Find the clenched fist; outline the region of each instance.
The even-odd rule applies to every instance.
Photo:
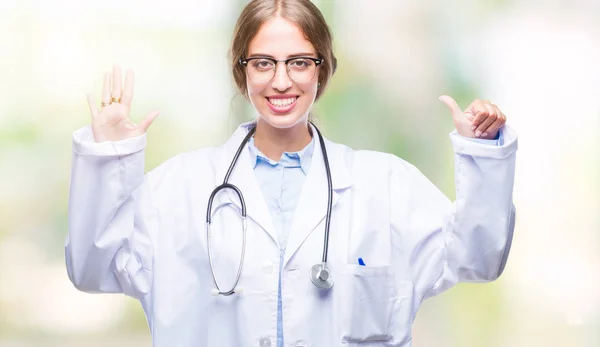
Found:
[[[499,129],[506,123],[506,116],[501,112],[497,106],[488,101],[484,101],[477,99],[470,104],[463,113],[455,100],[448,95],[439,96],[439,100],[446,104],[450,108],[453,118],[454,123],[458,133],[462,136],[466,137],[486,139],[496,139]]]

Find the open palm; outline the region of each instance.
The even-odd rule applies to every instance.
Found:
[[[96,142],[114,141],[118,141],[144,134],[155,118],[159,115],[159,111],[152,111],[138,124],[134,124],[130,118],[130,109],[133,96],[134,82],[134,77],[133,72],[128,70],[126,74],[124,88],[122,82],[122,75],[121,68],[115,64],[112,73],[107,72],[104,77],[102,97],[102,107],[99,111],[92,96],[88,94],[87,98],[92,118],[91,128]]]

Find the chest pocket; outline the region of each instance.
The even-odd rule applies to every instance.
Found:
[[[399,296],[395,288],[393,275],[390,266],[374,266],[346,265],[341,277],[340,314],[342,338],[342,343],[379,342],[389,341],[393,338],[392,334],[393,316],[395,309],[404,298]]]

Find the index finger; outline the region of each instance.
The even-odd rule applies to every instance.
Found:
[[[134,79],[134,75],[132,71],[127,69],[126,73],[125,82],[121,103],[127,106],[130,106],[133,97]]]
[[[474,116],[472,123],[472,130],[475,130],[488,116],[488,110],[485,105],[483,101],[482,101],[478,99],[471,104],[469,108],[471,109]]]

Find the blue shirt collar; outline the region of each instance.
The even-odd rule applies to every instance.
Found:
[[[315,138],[314,133],[308,145],[301,150],[296,152],[284,152],[278,162],[270,159],[259,150],[255,145],[254,136],[251,137],[248,142],[251,163],[253,166],[253,170],[257,166],[259,162],[263,162],[273,166],[280,165],[284,167],[300,167],[305,175],[307,175],[309,170],[314,149]]]

